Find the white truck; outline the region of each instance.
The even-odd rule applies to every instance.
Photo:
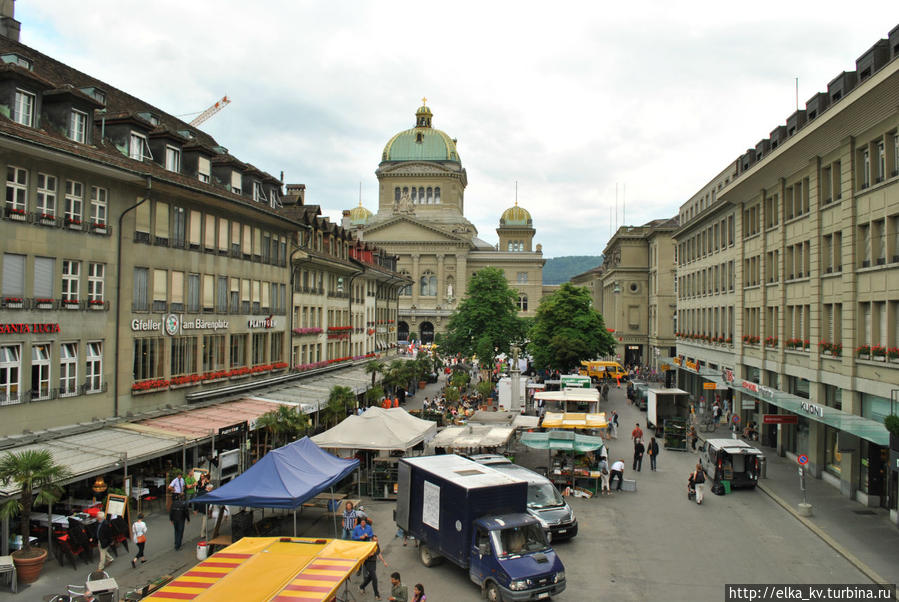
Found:
[[[687,417],[689,413],[689,393],[679,389],[647,389],[647,427],[656,428],[663,426],[665,419],[679,417]]]

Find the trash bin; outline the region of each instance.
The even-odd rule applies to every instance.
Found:
[[[724,490],[724,494],[726,495],[731,493],[731,481],[726,479],[721,481]]]
[[[762,456],[759,459],[759,479],[767,479],[767,461],[766,457]]]
[[[207,559],[208,555],[208,549],[206,541],[200,541],[197,545],[196,556],[198,561],[202,561]]]

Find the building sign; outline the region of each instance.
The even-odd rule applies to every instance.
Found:
[[[759,386],[757,384],[750,381],[743,380],[741,384],[742,388],[754,393],[758,394],[759,390]]]
[[[184,320],[182,316],[175,314],[168,314],[162,319],[156,319],[152,318],[144,319],[133,319],[131,322],[131,330],[137,332],[164,332],[170,336],[174,336],[188,330],[213,330],[213,331],[229,329],[230,324],[229,320],[219,319],[210,320],[199,318]]]
[[[236,434],[246,434],[248,427],[248,423],[245,421],[236,424],[220,428],[218,431],[218,436],[224,436]]]
[[[631,350],[636,351],[640,349],[640,346],[638,345],[628,345],[625,347],[629,350]]]
[[[764,386],[758,385],[758,394],[767,400],[774,400],[774,390]]]
[[[824,413],[822,407],[812,403],[808,402],[802,402],[800,408],[805,412],[810,415],[815,416],[819,418],[823,418]]]
[[[55,323],[10,323],[8,324],[0,324],[0,334],[52,334],[61,332],[59,324]]]
[[[247,321],[248,328],[269,329],[275,328],[274,327],[273,315],[269,315],[268,317],[264,318],[252,318]]]
[[[682,356],[678,356],[678,357],[673,358],[673,363],[678,366],[682,366],[683,362],[683,358]]]
[[[687,360],[684,364],[685,367],[690,370],[696,372],[698,372],[699,366],[697,361],[689,360]]]
[[[730,383],[734,383],[735,377],[732,369],[725,369],[723,372],[723,378],[726,382]]]
[[[703,389],[706,390],[716,390],[717,387],[715,382],[704,382],[703,385]]]
[[[787,415],[771,414],[763,414],[763,424],[798,424],[798,417],[794,414]]]

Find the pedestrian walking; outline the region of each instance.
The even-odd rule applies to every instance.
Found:
[[[599,470],[601,478],[601,495],[611,495],[611,492],[609,486],[610,475],[609,470],[608,463],[605,457],[602,457],[599,464]]]
[[[644,453],[646,448],[641,439],[636,439],[634,446],[633,467],[632,469],[640,473],[642,466],[642,461]]]
[[[695,470],[691,475],[692,482],[696,493],[696,503],[701,504],[703,499],[704,493],[705,473],[701,464],[702,463],[698,463]]]
[[[146,562],[144,553],[146,541],[147,526],[143,519],[144,517],[142,513],[139,513],[131,528],[133,541],[137,547],[137,555],[131,560],[132,568],[136,568],[138,561],[142,563]]]
[[[424,591],[423,585],[419,583],[414,585],[412,602],[425,602],[427,598]]]
[[[607,382],[603,382],[601,390],[602,396],[603,401],[608,402],[608,395],[609,387]]]
[[[376,572],[377,564],[377,560],[380,560],[386,568],[388,565],[382,556],[377,536],[373,535],[372,540],[376,545],[375,551],[363,562],[364,579],[359,587],[360,593],[364,594],[366,586],[371,583],[373,592],[376,600],[380,600],[380,597]]]
[[[168,489],[169,493],[176,495],[183,495],[185,492],[185,481],[180,471],[175,473],[175,476],[169,484]]]
[[[650,443],[648,447],[647,452],[650,457],[651,467],[651,471],[656,471],[657,467],[657,459],[659,452],[659,446],[655,438],[656,437],[651,437]]]
[[[639,425],[639,423],[635,423],[635,427],[632,431],[631,436],[634,443],[638,440],[642,439],[643,435],[643,432]]]
[[[106,566],[114,561],[111,551],[115,531],[109,518],[106,513],[102,511],[98,513],[96,518],[98,522],[96,537],[98,543],[99,555],[99,559],[98,570],[102,571]]]
[[[400,573],[396,571],[392,573],[390,578],[391,582],[391,596],[387,599],[391,602],[408,602],[408,590],[406,586],[401,583]]]
[[[611,413],[611,434],[613,439],[617,439],[618,435],[619,419],[618,413],[613,410]]]
[[[346,502],[343,517],[343,530],[342,539],[347,540],[351,539],[352,532],[356,526],[357,513],[354,510],[352,502]]]
[[[190,521],[190,514],[187,506],[181,496],[175,496],[170,511],[170,521],[173,525],[174,529],[174,549],[179,552],[182,547],[182,542],[185,525],[185,523]]]
[[[621,458],[612,464],[610,472],[610,487],[616,478],[618,479],[617,491],[620,491],[623,479],[623,473],[625,465]]]

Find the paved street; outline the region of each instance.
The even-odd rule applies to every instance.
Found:
[[[724,583],[867,583],[871,580],[762,491],[742,490],[726,496],[707,495],[702,507],[686,500],[685,480],[696,458],[694,454],[661,450],[658,472],[637,472],[638,491],[588,500],[569,498],[580,522],[580,534],[571,542],[559,542],[557,549],[566,567],[569,587],[560,600],[724,600]],[[400,571],[406,584],[424,583],[430,601],[475,601],[481,599],[479,589],[469,581],[466,572],[448,563],[429,569],[420,564],[415,546],[402,547],[392,520],[393,503],[365,501],[365,506],[374,521],[389,568],[379,565],[378,574],[384,600],[391,570]],[[185,548],[180,552],[171,552],[172,529],[162,512],[150,516],[150,542],[148,546],[149,563],[133,571],[124,554],[109,569],[124,589],[163,573],[179,574],[195,563],[195,548],[201,521],[196,519],[189,524]],[[81,563],[77,571],[49,562],[39,582],[20,591],[20,599],[39,600],[46,594],[63,592],[66,583],[79,583],[91,568]],[[637,419],[644,426],[644,414],[624,403],[624,390],[612,390],[610,403],[602,409],[616,408],[621,415],[623,439],[610,443],[611,457],[626,460],[625,478],[636,478],[630,469],[631,447],[627,437]],[[895,574],[887,572],[897,553],[893,535],[885,522],[873,550],[881,549],[881,565],[876,568],[895,583]],[[306,511],[298,521],[300,535],[331,536],[333,527],[317,511]],[[528,454],[517,453],[518,462],[546,464],[544,452]],[[853,525],[872,518],[852,515],[847,509],[843,529],[849,534]],[[432,385],[409,402],[414,408],[426,394],[432,396],[436,386]],[[363,597],[354,591],[358,600],[374,600],[371,590]],[[821,523],[824,527],[840,521],[832,516]],[[291,533],[288,520],[282,534]],[[360,582],[354,576],[352,588]]]

